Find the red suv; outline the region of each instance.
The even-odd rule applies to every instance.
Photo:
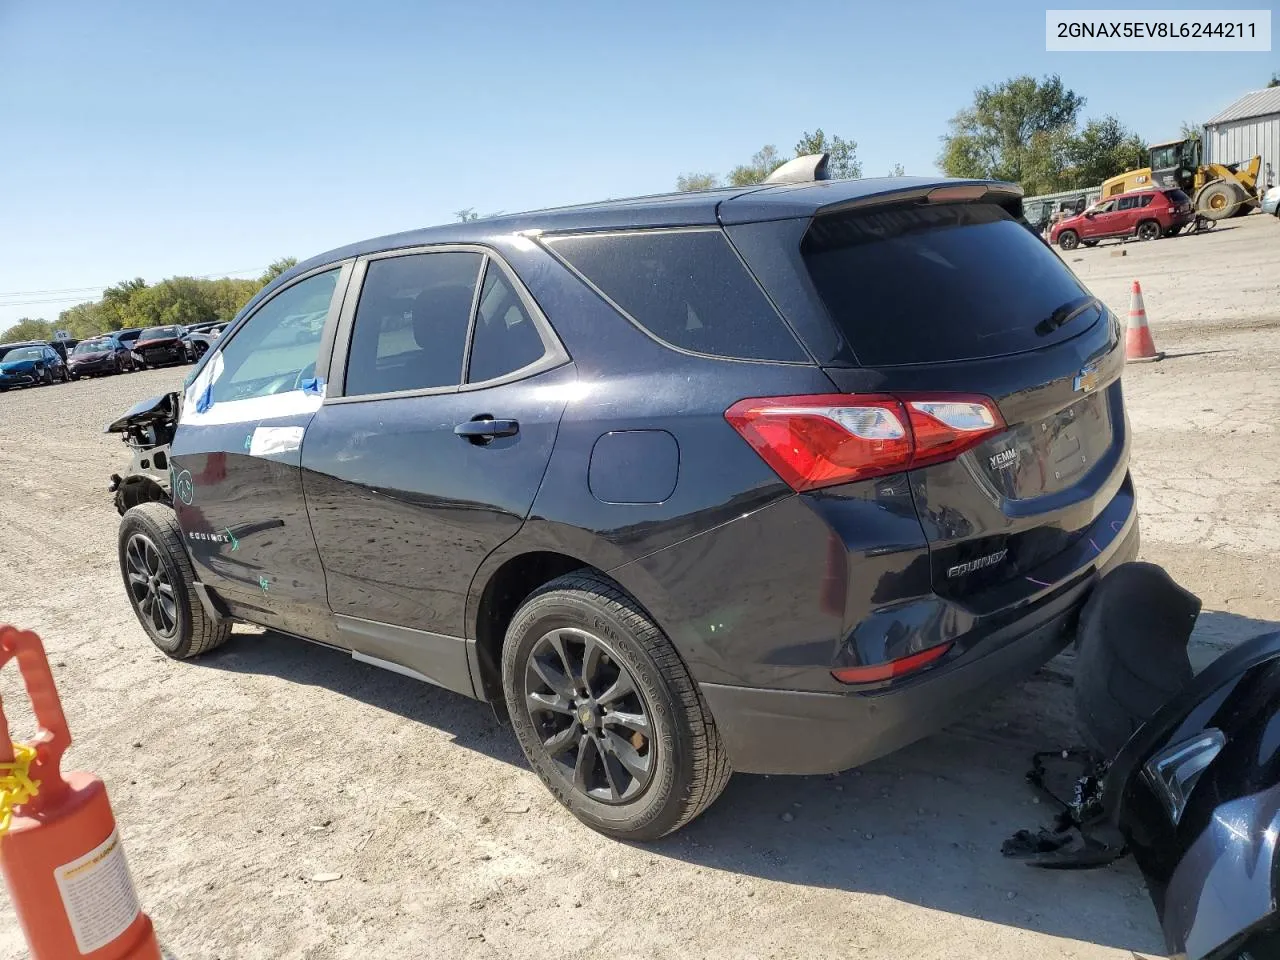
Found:
[[[1145,189],[1122,194],[1101,201],[1078,215],[1061,220],[1051,228],[1050,242],[1058,244],[1062,250],[1073,250],[1081,243],[1091,247],[1104,238],[1136,236],[1139,240],[1151,240],[1175,234],[1194,218],[1190,198],[1180,189],[1159,190]]]

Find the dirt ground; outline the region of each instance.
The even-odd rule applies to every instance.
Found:
[[[677,836],[643,848],[609,841],[583,828],[545,793],[489,707],[291,639],[246,631],[212,657],[176,664],[152,650],[126,603],[115,565],[116,516],[104,484],[128,460],[121,444],[100,429],[136,400],[178,384],[182,368],[4,394],[0,407],[0,618],[40,631],[46,642],[76,741],[67,760],[107,780],[142,901],[175,959],[250,958],[641,957],[1108,957],[1161,950],[1154,912],[1131,862],[1096,872],[1044,873],[1000,859],[1001,839],[1049,818],[1021,781],[1030,750],[1070,742],[1067,677],[1060,662],[953,729],[858,771],[828,778],[735,777],[719,804]],[[1271,561],[1280,545],[1276,466],[1280,461],[1280,222],[1257,215],[1222,225],[1212,234],[1075,251],[1063,259],[1123,317],[1132,279],[1139,279],[1163,362],[1126,369],[1145,558],[1161,563],[1206,602],[1197,633],[1197,660],[1280,619],[1280,577]],[[0,897],[0,959],[23,956],[22,937],[6,900]],[[22,715],[13,668],[0,675],[0,694]]]

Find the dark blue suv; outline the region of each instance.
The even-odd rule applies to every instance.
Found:
[[[353,658],[504,705],[530,764],[559,799],[587,824],[617,838],[652,839],[681,827],[715,800],[732,771],[808,774],[846,769],[903,746],[984,703],[1055,655],[1072,637],[1075,615],[1093,585],[1138,548],[1118,323],[1022,220],[1019,188],[1000,183],[914,178],[827,181],[817,163],[759,186],[617,201],[437,227],[354,244],[303,262],[256,295],[193,371],[183,394],[141,404],[113,426],[169,475],[120,479],[120,557],[126,589],[151,640],[174,658],[202,653],[226,640],[232,620],[250,622],[352,652]]]

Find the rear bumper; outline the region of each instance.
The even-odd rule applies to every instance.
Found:
[[[1132,509],[1122,528],[1088,566],[1037,601],[1018,618],[973,640],[960,638],[951,654],[921,674],[873,691],[825,693],[745,687],[708,682],[700,684],[736,772],[808,775],[840,771],[881,757],[930,734],[987,703],[1001,691],[1027,677],[1055,655],[1071,640],[1078,611],[1097,579],[1118,564],[1135,558],[1139,541],[1136,511]]]

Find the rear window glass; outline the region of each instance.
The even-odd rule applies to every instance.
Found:
[[[641,326],[668,344],[699,353],[732,358],[801,362],[807,359],[793,335],[760,290],[719,230],[666,230],[547,238],[551,248]]]
[[[1189,196],[1179,189],[1172,189],[1164,191],[1165,197],[1171,202],[1175,204],[1182,204],[1191,202]]]
[[[1060,307],[1089,294],[1047,245],[995,204],[960,204],[934,206],[894,206],[864,212],[817,217],[802,243],[802,256],[826,308],[863,365],[886,365],[940,362],[998,356],[1039,348],[1078,334],[1098,314],[1093,310],[1062,326],[1049,320]]]

